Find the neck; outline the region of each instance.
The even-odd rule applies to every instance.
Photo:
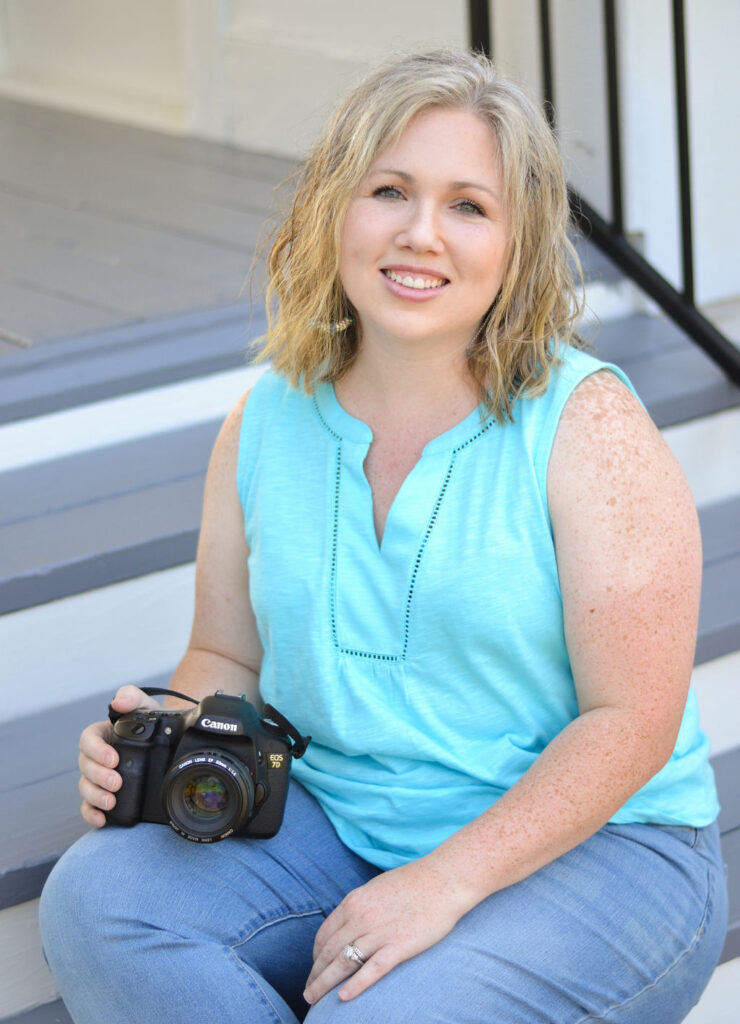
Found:
[[[336,385],[337,396],[348,411],[370,425],[375,435],[396,431],[410,420],[428,425],[432,432],[447,428],[465,417],[479,402],[478,388],[468,369],[464,352],[444,353],[405,351],[401,353],[380,352],[361,345],[356,359]]]

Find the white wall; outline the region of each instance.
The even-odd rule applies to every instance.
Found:
[[[341,5],[334,0],[234,0],[220,7],[220,43],[210,42],[210,59],[220,69],[211,73],[213,105],[218,106],[221,138],[247,148],[290,156],[305,152],[340,94],[362,75],[370,64],[398,48],[421,48],[436,45],[465,45],[467,41],[467,4],[462,0],[403,0],[374,0],[373,4]],[[190,126],[202,133],[208,131],[206,121],[193,118]]]
[[[687,70],[688,79],[695,278],[697,301],[706,303],[740,295],[740,206],[736,192],[737,167],[740,163],[740,118],[737,112],[737,99],[740,94],[740,5],[734,0],[686,0]],[[675,100],[671,18],[666,0],[622,0],[620,7],[620,41],[622,45],[622,110],[624,135],[628,142],[625,166],[627,227],[644,234],[646,256],[674,283],[681,286]]]
[[[740,296],[740,202],[738,195],[740,156],[740,116],[737,109],[740,95],[740,4],[736,0],[687,0],[688,71],[690,90],[689,111],[692,153],[694,229],[697,296],[706,302],[732,295]]]
[[[178,0],[68,0],[0,0],[0,92],[51,105],[65,107],[176,131],[184,128],[183,62]]]
[[[625,228],[642,239],[642,252],[672,284],[682,287],[681,272],[675,102],[671,17],[668,3],[663,0],[622,0],[619,10],[618,39],[620,54],[620,96],[623,143],[624,214]]]
[[[332,0],[71,0],[0,0],[0,93],[174,132],[187,132],[260,151],[292,156],[305,151],[336,98],[373,62],[391,50],[468,42],[466,0],[377,0],[369,5],[345,5]]]

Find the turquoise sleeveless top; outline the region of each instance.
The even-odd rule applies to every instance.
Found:
[[[564,636],[561,597],[546,497],[547,465],[559,417],[578,382],[605,365],[582,351],[567,350],[545,396],[517,401],[514,422],[502,426],[477,411],[427,445],[391,506],[380,547],[374,529],[371,492],[362,466],[373,434],[339,405],[331,384],[321,383],[310,397],[268,370],[258,381],[245,406],[236,477],[249,549],[250,593],[264,653],[260,679],[261,695],[314,740],[292,773],[318,800],[345,844],[371,863],[388,869],[423,855],[488,808],[523,775],[547,744],[579,713]],[[718,808],[706,738],[699,728],[696,698],[691,691],[673,756],[662,770],[621,808],[612,821],[702,826],[714,821]],[[620,369],[608,367],[629,385]]]

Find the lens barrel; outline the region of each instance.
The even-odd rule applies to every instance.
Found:
[[[243,763],[222,752],[205,750],[190,753],[173,762],[164,778],[162,788],[164,809],[171,827],[182,836],[192,841],[209,843],[224,839],[241,828],[251,814],[254,806],[254,786],[249,771]]]

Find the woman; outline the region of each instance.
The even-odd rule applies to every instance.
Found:
[[[42,922],[48,959],[75,1021],[236,1021],[320,1022],[675,1022],[696,1002],[719,957],[726,924],[726,895],[716,826],[717,796],[690,686],[702,561],[696,515],[683,475],[621,372],[583,353],[572,329],[579,312],[571,281],[565,188],[557,149],[541,114],[481,57],[445,51],[397,61],[378,71],[345,100],[307,165],[293,206],[271,249],[269,298],[276,309],[265,350],[274,366],[230,414],[216,444],[208,474],[197,566],[195,619],[189,648],[171,685],[197,698],[219,689],[272,703],[314,740],[294,771],[283,828],[274,839],[198,846],[155,824],[90,833],[61,859],[43,895]],[[81,737],[83,817],[101,827],[120,783],[108,725],[97,723]],[[139,690],[124,686],[114,701],[119,712],[150,702]]]

